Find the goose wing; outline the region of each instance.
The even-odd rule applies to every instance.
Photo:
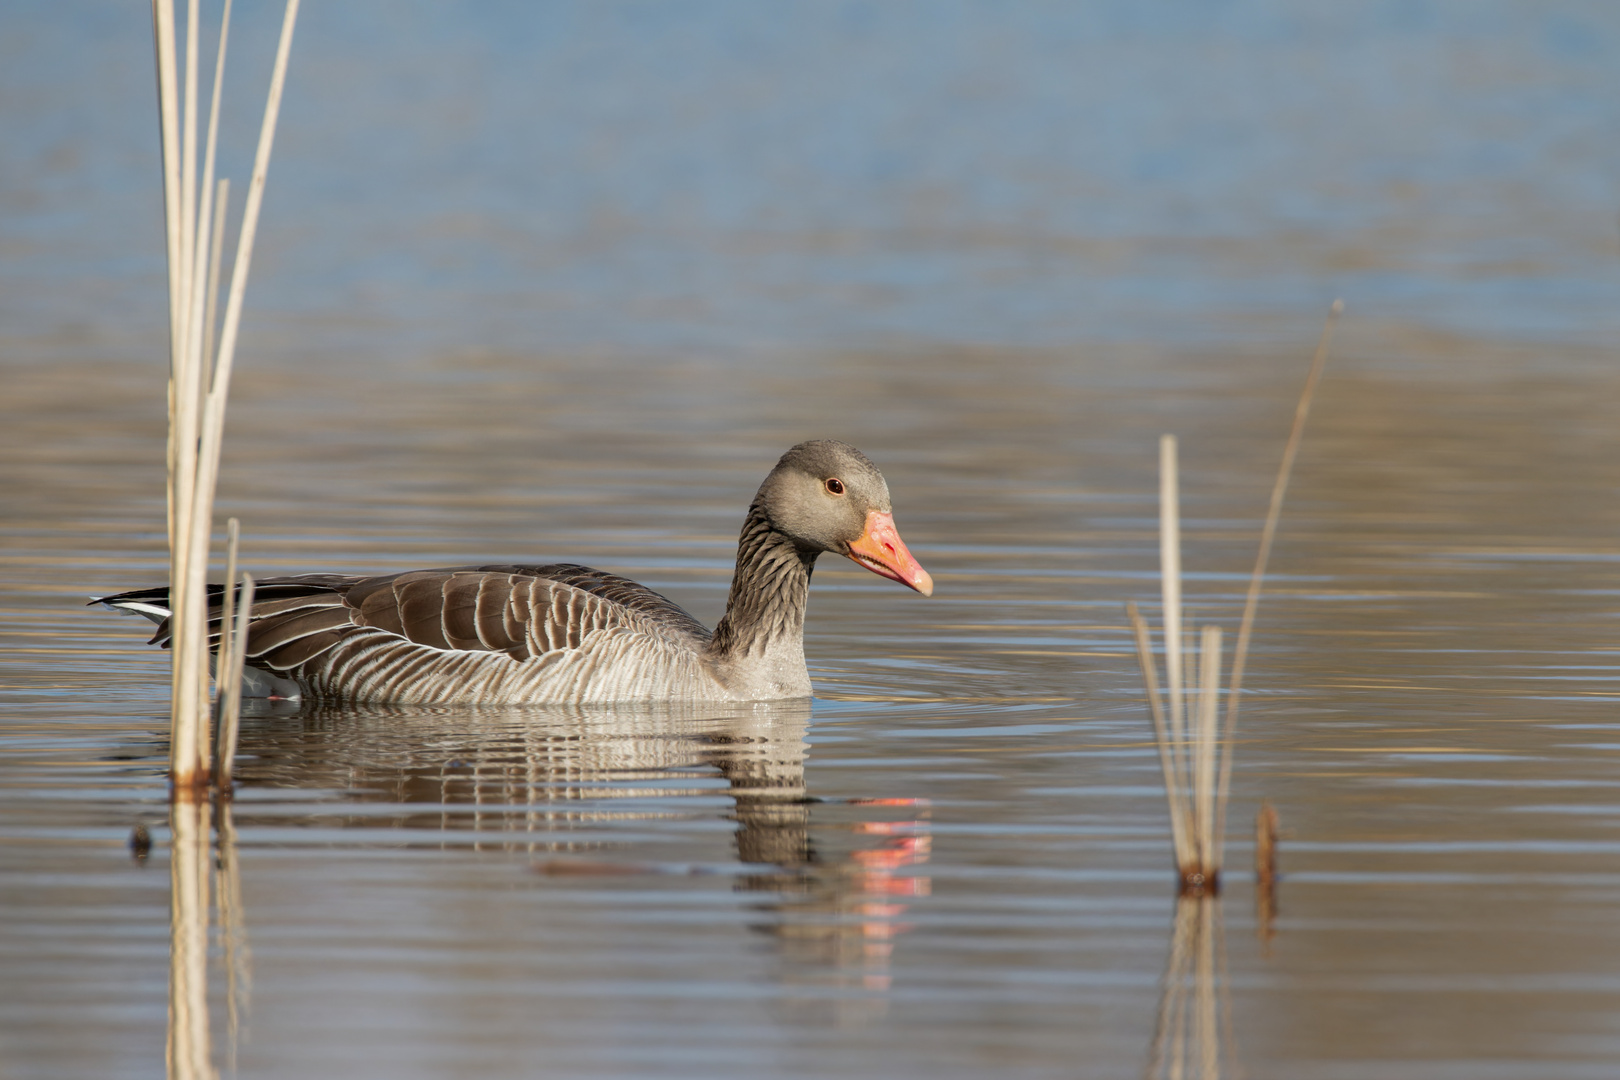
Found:
[[[538,566],[498,565],[444,568],[373,577],[322,574],[272,578],[257,582],[246,651],[250,666],[290,675],[353,635],[371,629],[435,651],[465,653],[502,653],[519,663],[579,647],[587,635],[600,631],[645,635],[679,649],[702,650],[710,634],[697,620],[665,597],[628,579],[570,563]],[[157,617],[167,611],[167,589],[158,588],[105,598],[100,603]],[[223,587],[209,586],[210,645],[217,644]],[[170,622],[163,619],[152,643],[169,646]]]

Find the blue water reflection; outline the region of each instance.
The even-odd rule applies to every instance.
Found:
[[[250,305],[261,348],[384,356],[469,348],[600,348],[746,355],[892,341],[1052,344],[1103,338],[1268,338],[1276,320],[1344,296],[1362,317],[1491,335],[1596,342],[1614,337],[1620,244],[1620,10],[1606,3],[934,3],[402,5],[358,2],[310,6],[300,29]],[[146,11],[67,2],[27,7],[10,20],[0,103],[9,149],[0,171],[0,312],[12,334],[108,336],[131,317],[154,332],[161,253]],[[225,170],[244,176],[272,37],[269,10],[239,13]]]

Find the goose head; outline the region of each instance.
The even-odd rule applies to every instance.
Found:
[[[895,527],[889,490],[879,469],[855,447],[835,440],[812,440],[795,445],[782,457],[760,488],[754,504],[763,510],[772,527],[803,550],[839,554],[880,575],[901,583],[928,597],[933,591],[932,579],[910,553]]]

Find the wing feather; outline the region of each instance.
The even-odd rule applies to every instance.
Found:
[[[615,655],[643,652],[664,657],[690,656],[708,642],[709,632],[681,608],[652,590],[623,578],[573,564],[464,566],[365,578],[326,574],[270,578],[258,583],[246,650],[254,665],[336,694],[374,700],[457,700],[481,686],[538,685],[548,679],[545,699],[565,700],[586,690]],[[111,607],[123,601],[158,610],[167,603],[167,590],[158,588],[103,599]],[[224,588],[211,585],[209,614],[216,639]],[[155,639],[168,647],[168,621],[163,622]]]
[[[487,650],[505,652],[515,660],[523,660],[530,655],[523,637],[514,637],[509,630],[506,615],[511,603],[515,580],[512,575],[484,574],[476,576],[477,584],[473,616],[477,639]]]
[[[479,633],[477,618],[478,597],[483,583],[489,575],[465,574],[453,574],[443,582],[443,605],[441,615],[441,630],[450,647],[462,651],[487,651]]]

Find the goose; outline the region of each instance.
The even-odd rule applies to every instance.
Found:
[[[612,704],[638,702],[745,702],[805,698],[812,694],[802,644],[810,575],[820,553],[835,553],[929,597],[933,579],[909,552],[894,523],[890,492],[879,469],[855,447],[835,440],[811,440],[788,449],[760,486],[743,522],[726,610],[712,633],[679,606],[651,589],[619,576],[575,564],[462,566],[367,577],[325,574],[272,577],[256,583],[247,639],[244,692],[252,696],[401,704]],[[141,614],[159,625],[151,643],[170,647],[168,588],[131,591],[93,601],[120,612]],[[209,615],[216,642],[224,586],[210,585]]]

